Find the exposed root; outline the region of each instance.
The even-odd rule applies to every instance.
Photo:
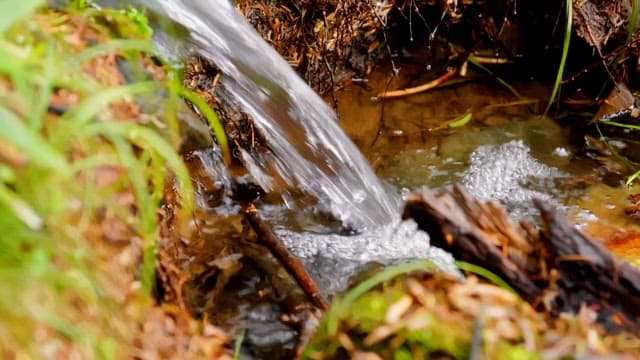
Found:
[[[387,92],[379,93],[377,96],[378,99],[387,99],[398,98],[415,94],[428,91],[436,88],[441,85],[445,82],[451,79],[458,73],[459,69],[457,68],[449,68],[446,73],[439,77],[425,84],[415,87],[398,90]]]

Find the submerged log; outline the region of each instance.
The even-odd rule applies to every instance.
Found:
[[[467,261],[486,268],[501,277],[528,302],[538,309],[548,311],[555,316],[563,312],[578,313],[582,307],[588,307],[598,313],[598,321],[610,331],[629,331],[640,335],[640,271],[614,255],[601,245],[588,238],[569,223],[549,205],[535,200],[535,205],[540,210],[544,229],[538,230],[530,223],[513,224],[503,209],[491,203],[482,203],[470,197],[458,188],[438,194],[432,191],[415,194],[408,200],[404,212],[404,218],[413,218],[423,230],[429,233],[433,245],[451,252],[455,258]]]

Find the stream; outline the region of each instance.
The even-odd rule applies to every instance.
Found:
[[[216,64],[223,72],[222,84],[254,120],[272,152],[265,157],[244,159],[250,173],[247,182],[254,182],[269,193],[277,193],[276,199],[266,198],[256,203],[262,216],[269,222],[292,253],[301,259],[323,293],[329,297],[347,288],[362,271],[410,259],[428,258],[445,271],[457,273],[451,257],[440,249],[430,247],[428,235],[417,230],[413,222],[400,222],[402,197],[423,187],[438,188],[460,183],[473,196],[502,203],[514,218],[535,221],[536,214],[530,200],[538,197],[559,208],[580,227],[604,238],[630,225],[624,214],[624,198],[640,189],[621,186],[622,177],[613,174],[605,184],[593,185],[608,174],[593,174],[604,167],[582,142],[571,141],[564,129],[532,107],[532,103],[519,104],[511,93],[491,78],[479,76],[437,90],[392,101],[373,101],[375,94],[386,87],[392,72],[390,66],[381,66],[364,82],[353,82],[336,94],[338,116],[316,95],[226,1],[209,2],[143,1],[143,3],[186,27],[198,52]],[[216,323],[235,331],[248,330],[244,350],[259,358],[266,354],[284,356],[290,353],[295,332],[279,321],[279,294],[268,286],[269,280],[258,271],[259,264],[248,261],[242,271],[234,275],[226,289],[217,289],[218,304],[209,304],[198,283],[185,291],[194,312],[204,312]],[[208,202],[205,183],[226,174],[215,151],[203,150],[195,153],[192,166],[198,170],[200,212],[193,219],[201,239],[193,242],[199,250],[185,256],[184,267],[197,274],[222,248],[234,257],[234,242],[242,231],[240,206],[228,197]],[[525,99],[548,99],[549,86],[535,81],[514,81],[512,85],[521,90]],[[422,68],[406,64],[390,85],[399,88],[420,84]],[[471,122],[459,127],[449,125],[464,114],[471,114]],[[338,226],[319,224],[325,216]],[[608,225],[594,228],[593,223]]]
[[[273,156],[251,160],[251,172],[255,181],[268,193],[284,185],[313,196],[318,202],[317,207],[333,215],[347,227],[358,229],[373,228],[388,222],[398,214],[399,202],[382,185],[358,150],[339,127],[334,112],[257,33],[228,1],[207,2],[197,1],[180,2],[167,0],[143,2],[148,6],[171,18],[189,30],[191,38],[199,53],[217,65],[224,75],[221,82],[245,111],[254,119],[255,124],[265,137]]]

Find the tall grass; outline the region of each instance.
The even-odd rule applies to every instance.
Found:
[[[158,101],[175,102],[184,94],[179,76],[170,76],[126,84],[114,84],[113,68],[104,64],[115,56],[140,64],[152,47],[148,34],[134,24],[127,29],[129,39],[116,39],[113,30],[101,25],[96,11],[60,12],[45,9],[32,13],[43,1],[5,0],[0,3],[0,188],[0,284],[3,290],[0,300],[0,347],[5,355],[21,355],[34,358],[120,358],[130,353],[138,319],[152,284],[155,261],[158,211],[168,179],[175,182],[186,214],[191,206],[193,190],[188,172],[175,148],[177,135],[174,106],[139,106],[140,102],[155,105]],[[125,233],[117,248],[105,240]],[[135,261],[136,251],[142,254],[142,261]],[[130,23],[130,17],[124,16],[119,22]]]
[[[559,66],[558,67],[557,74],[549,101],[549,102],[544,112],[545,116],[548,113],[558,94],[561,85],[569,49],[570,42],[572,30],[573,4],[572,0],[565,0],[565,29],[563,42],[562,53]]]
[[[627,32],[627,38],[626,42],[629,43],[632,39],[633,35],[634,35],[637,28],[640,12],[640,0],[631,0],[631,9],[628,20]]]

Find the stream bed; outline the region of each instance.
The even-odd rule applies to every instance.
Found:
[[[631,261],[637,261],[638,251],[633,243],[638,226],[623,213],[627,197],[640,189],[624,186],[624,177],[608,170],[607,163],[599,160],[585,140],[576,139],[552,119],[539,114],[534,102],[522,103],[498,83],[487,77],[470,79],[451,86],[397,100],[377,101],[373,98],[389,81],[390,69],[382,67],[363,83],[347,84],[344,90],[335,93],[340,125],[368,159],[387,190],[400,198],[423,187],[438,188],[461,184],[471,194],[481,199],[495,201],[504,205],[514,219],[536,221],[537,214],[530,199],[540,198],[562,210],[569,219]],[[329,297],[344,290],[356,280],[382,266],[415,258],[429,258],[443,271],[457,273],[452,258],[441,250],[428,245],[428,235],[417,230],[413,222],[400,223],[399,216],[391,224],[372,231],[346,235],[317,231],[300,226],[300,212],[276,200],[265,198],[256,202],[262,217],[274,227],[275,231],[292,253],[301,259],[323,294]],[[286,277],[274,262],[257,263],[255,259],[268,255],[264,251],[250,260],[244,257],[242,270],[232,274],[227,287],[215,291],[196,285],[186,294],[195,301],[190,305],[235,333],[246,331],[243,353],[260,358],[267,354],[287,357],[294,351],[295,331],[278,320],[282,311],[282,289],[273,288],[273,280]],[[204,212],[221,216],[213,222],[206,215],[197,225],[207,244],[216,239],[217,246],[190,257],[192,265],[201,263],[223,248],[233,257],[234,239],[240,238],[242,231],[240,207],[230,201]],[[513,83],[527,99],[545,100],[549,88],[535,81]],[[411,80],[419,79],[420,68],[407,66],[390,85],[412,86]],[[468,112],[472,118],[465,126],[453,127],[447,125]],[[216,295],[216,304],[207,304],[206,297]],[[264,268],[274,268],[265,275]]]
[[[429,235],[417,230],[416,223],[400,221],[402,201],[411,192],[460,184],[468,193],[484,201],[494,201],[503,205],[515,220],[537,221],[531,200],[537,198],[558,208],[580,227],[607,244],[626,245],[623,256],[635,253],[624,240],[638,238],[624,213],[626,198],[639,190],[624,186],[624,175],[612,166],[600,139],[570,133],[555,120],[541,114],[541,105],[549,98],[549,85],[533,80],[509,81],[521,93],[518,97],[485,73],[472,73],[428,92],[393,100],[376,100],[379,92],[416,86],[428,81],[425,65],[401,64],[397,77],[391,79],[392,66],[382,65],[367,78],[345,82],[344,89],[327,97],[324,102],[302,81],[282,58],[226,3],[215,9],[204,3],[179,4],[172,1],[144,2],[187,28],[198,53],[217,65],[222,73],[220,85],[250,117],[269,150],[261,153],[238,152],[248,172],[239,179],[231,168],[228,176],[216,151],[200,151],[192,155],[191,168],[198,190],[200,210],[194,213],[192,239],[187,239],[179,257],[183,273],[185,302],[193,314],[207,318],[243,339],[242,352],[247,357],[292,357],[300,329],[283,320],[307,301],[293,280],[266,250],[252,241],[249,228],[243,222],[243,208],[249,200],[294,256],[300,259],[323,295],[329,299],[380,267],[417,258],[430,260],[442,271],[458,275],[452,256],[429,245]],[[326,103],[334,104],[338,119]],[[213,16],[218,10],[226,14]]]

